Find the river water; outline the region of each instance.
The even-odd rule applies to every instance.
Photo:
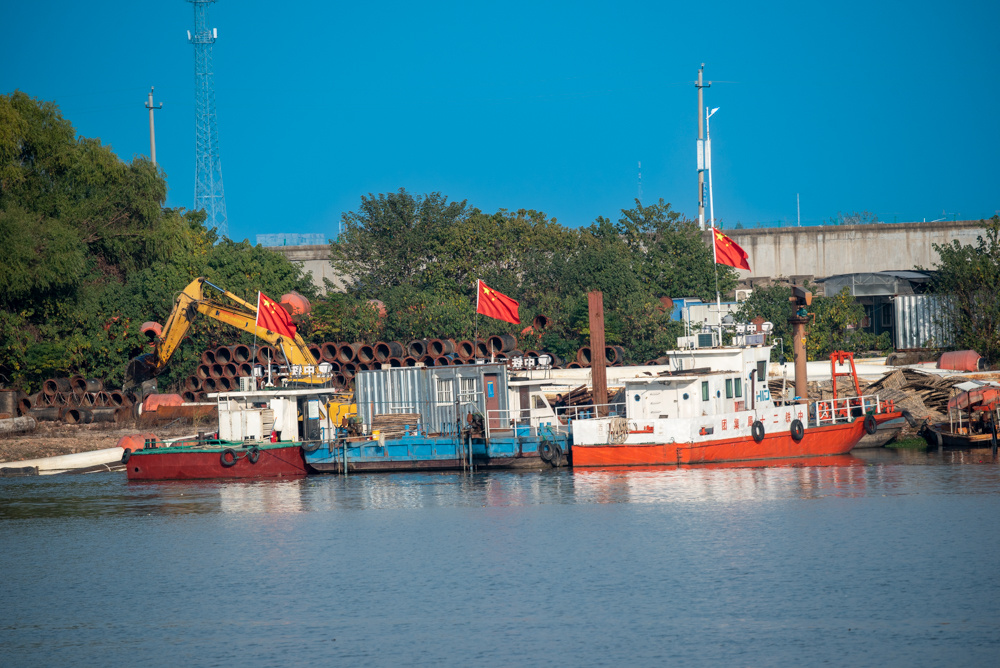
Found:
[[[324,476],[287,481],[128,483],[122,473],[0,479],[0,664],[5,666],[350,665],[711,665],[992,666],[1000,663],[1000,590],[995,573],[1000,549],[1000,467],[985,454],[880,452],[771,466],[664,468],[503,473]]]

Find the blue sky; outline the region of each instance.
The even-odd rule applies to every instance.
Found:
[[[304,0],[294,3],[221,0],[210,7],[210,24],[220,32],[214,51],[220,141],[231,238],[287,231],[335,235],[341,212],[356,209],[362,195],[405,188],[414,193],[438,191],[491,212],[501,208],[542,210],[565,225],[580,226],[633,205],[641,160],[643,202],[663,198],[689,217],[697,216],[696,164],[697,100],[693,84],[700,62],[706,64],[706,104],[721,109],[712,119],[715,210],[724,226],[796,220],[796,193],[800,193],[802,223],[817,223],[843,212],[872,211],[885,221],[986,218],[999,210],[1000,102],[1000,2],[679,3],[667,2],[344,3]],[[185,32],[193,27],[193,6],[182,0],[79,2],[35,0],[0,6],[0,92],[20,91],[57,103],[83,136],[98,137],[125,159],[149,153],[146,97],[151,84],[164,108],[156,114],[158,161],[168,177],[170,206],[192,206],[194,175],[194,54]]]

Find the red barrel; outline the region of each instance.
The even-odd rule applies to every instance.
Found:
[[[119,439],[117,446],[134,452],[143,448],[146,441],[156,441],[157,439],[156,435],[152,433],[143,433],[124,436]]]
[[[972,350],[963,350],[961,351],[951,351],[943,353],[939,359],[937,364],[937,368],[946,370],[965,371],[977,371],[985,369],[985,360],[976,352]]]
[[[142,405],[142,413],[151,412],[155,412],[159,406],[180,406],[183,402],[183,398],[178,394],[151,394],[144,399]]]

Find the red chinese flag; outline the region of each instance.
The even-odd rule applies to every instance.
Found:
[[[751,270],[748,261],[748,254],[737,244],[731,239],[716,229],[714,231],[716,262],[722,264],[742,269]]]
[[[490,288],[479,279],[478,283],[477,312],[486,316],[516,324],[520,324],[518,312],[519,302]]]
[[[272,332],[294,339],[296,335],[296,326],[293,322],[290,315],[279,303],[259,292],[258,301],[256,326],[263,327]]]

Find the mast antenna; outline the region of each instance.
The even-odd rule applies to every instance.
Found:
[[[196,157],[194,209],[204,209],[207,215],[206,226],[215,229],[220,237],[228,236],[228,226],[220,157],[217,122],[212,47],[217,38],[217,29],[208,27],[208,5],[217,0],[186,0],[194,4],[195,32],[188,32],[189,41],[194,45],[195,54]]]

